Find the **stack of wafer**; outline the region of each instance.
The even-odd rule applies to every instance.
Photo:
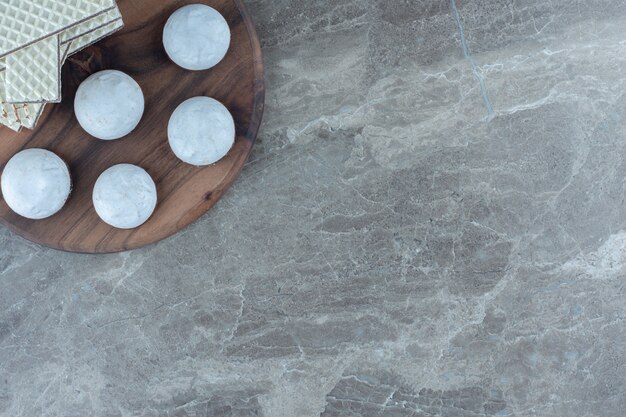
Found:
[[[24,127],[32,129],[36,126],[38,119],[47,103],[57,103],[61,101],[61,68],[67,57],[120,30],[123,26],[122,16],[114,0],[0,0],[0,123],[16,131]]]

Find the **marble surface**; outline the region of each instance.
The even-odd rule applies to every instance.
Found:
[[[428,417],[623,416],[626,403],[626,156],[626,2],[617,0],[247,0],[258,26],[267,66],[267,112],[257,147],[241,178],[217,207],[180,235],[144,250],[109,256],[72,255],[41,248],[3,230],[0,234],[0,416],[99,416]]]

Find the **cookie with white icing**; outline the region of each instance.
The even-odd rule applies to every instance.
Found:
[[[139,84],[128,75],[120,71],[112,70],[105,70],[94,74],[87,78],[80,86],[77,91],[74,105],[75,113],[80,124],[87,133],[99,139],[106,140],[114,140],[126,136],[136,128],[143,116],[145,105],[144,95]]]
[[[173,112],[168,125],[168,138],[170,146],[177,157],[188,164],[202,166],[214,164],[227,155],[235,140],[235,125],[233,117],[226,107],[217,100],[207,97],[195,97],[184,102]]]
[[[228,23],[218,11],[204,4],[193,4],[182,7],[172,14],[165,26],[163,34],[163,44],[170,59],[178,65],[189,70],[206,70],[212,68],[224,59],[230,46],[231,38],[231,33]]]
[[[111,167],[102,173],[95,184],[93,192],[93,202],[96,212],[103,221],[114,227],[122,229],[133,229],[145,223],[151,216],[156,208],[157,200],[157,191],[155,183],[149,174],[143,169],[137,166],[129,164],[122,164]]]
[[[42,149],[26,149],[13,156],[5,166],[0,182],[4,200],[13,211],[26,218],[36,220],[48,218],[62,209],[70,195],[72,187],[70,173],[67,165],[62,159],[52,152]]]

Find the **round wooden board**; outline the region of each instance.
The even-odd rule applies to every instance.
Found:
[[[46,220],[32,221],[16,216],[0,198],[0,221],[16,233],[34,242],[62,250],[86,253],[107,253],[135,249],[161,240],[181,230],[197,219],[215,204],[240,173],[251,151],[262,117],[264,102],[264,77],[260,45],[252,22],[240,0],[117,0],[126,25],[122,31],[69,58],[63,69],[63,100],[61,104],[49,105],[34,131],[24,130],[19,134],[0,126],[0,164],[2,168],[17,151],[29,148],[43,148],[53,151],[68,163],[73,177],[73,193],[62,211]],[[146,111],[138,128],[127,137],[113,142],[100,141],[86,134],[78,124],[73,111],[74,96],[80,82],[91,74],[104,69],[116,69],[128,73],[142,86],[146,99]],[[209,96],[221,101],[233,113],[237,130],[236,144],[226,158],[212,166],[200,168],[185,164],[175,157],[167,143],[167,125],[171,114],[181,102],[195,96]],[[171,13],[183,5],[202,2],[220,11],[229,23],[232,33],[231,47],[225,59],[212,70],[198,72],[186,71],[169,61],[162,45],[162,30]],[[155,213],[144,226],[131,230],[114,229],[100,220],[93,207],[91,196],[96,179],[106,168],[119,163],[137,164],[147,170],[156,181],[159,199]]]

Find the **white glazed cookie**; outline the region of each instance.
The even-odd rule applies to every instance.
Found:
[[[145,103],[143,93],[139,85],[129,76],[121,71],[111,70],[105,70],[92,75],[81,84],[76,94],[74,108],[78,121],[85,131],[96,138],[104,140],[114,140],[125,136],[134,130],[139,123],[143,115]]]
[[[130,229],[138,227],[147,221],[155,210],[157,202],[157,192],[155,184],[150,175],[143,169],[137,166],[128,164],[119,164],[108,169],[100,175],[94,187],[93,196],[93,203],[97,213],[103,221],[114,227],[122,229]]]
[[[37,220],[47,218],[58,212],[65,204],[71,192],[71,177],[66,163],[54,153],[43,149],[28,149],[18,153],[12,157],[6,165],[1,178],[1,186],[3,197],[9,207],[18,214],[26,218]]]
[[[202,166],[213,164],[225,157],[234,144],[235,138],[235,124],[232,116],[226,107],[216,100],[208,97],[195,97],[184,102],[175,110],[170,119],[168,127],[168,137],[170,146],[178,158],[191,165]]]
[[[165,26],[163,34],[163,41],[165,49],[170,58],[178,65],[189,70],[205,70],[213,67],[223,60],[229,48],[231,39],[231,33],[227,22],[218,11],[206,5],[200,4],[193,4],[182,7],[172,14]]]

